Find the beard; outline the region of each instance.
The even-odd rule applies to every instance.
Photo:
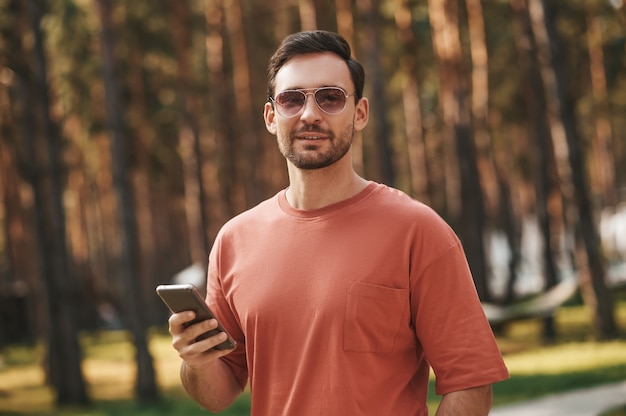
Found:
[[[287,139],[283,138],[279,138],[278,142],[280,150],[284,157],[296,167],[300,169],[307,170],[321,169],[330,166],[345,156],[350,149],[353,140],[354,132],[353,124],[351,124],[337,136],[331,132],[323,130],[315,126],[310,126],[291,133]],[[309,144],[302,144],[303,150],[296,150],[294,144],[298,135],[305,132],[313,132],[322,133],[329,138],[323,140],[322,146],[326,146],[326,150],[320,150],[320,144],[313,142]]]

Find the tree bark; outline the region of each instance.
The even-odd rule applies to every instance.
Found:
[[[609,107],[606,74],[606,70],[604,62],[602,22],[600,17],[590,15],[587,19],[587,40],[590,63],[590,74],[592,93],[595,109],[594,113],[595,133],[594,140],[591,140],[592,152],[591,167],[592,165],[591,189],[596,190],[595,197],[606,205],[615,205],[618,201],[615,183],[615,164],[612,127],[609,117]]]
[[[355,54],[354,33],[354,18],[352,9],[351,0],[337,0],[335,4],[336,10],[337,31],[351,46],[353,55]],[[355,171],[361,175],[365,175],[365,171],[363,149],[363,144],[362,135],[358,135],[352,143],[352,160]]]
[[[439,93],[440,105],[442,109],[446,135],[454,142],[459,171],[460,183],[461,216],[458,228],[460,237],[463,242],[479,296],[484,301],[490,301],[491,296],[488,287],[487,275],[488,275],[483,238],[485,220],[482,191],[477,164],[475,143],[473,138],[468,77],[463,65],[461,50],[457,4],[455,0],[429,0],[429,13],[432,29],[434,47],[440,75]]]
[[[421,110],[419,91],[419,85],[417,77],[417,66],[416,52],[418,48],[417,41],[411,27],[412,18],[408,0],[395,0],[395,21],[399,40],[403,47],[403,51],[400,60],[400,69],[403,75],[403,84],[402,93],[407,149],[409,179],[412,196],[429,205],[432,191],[429,187],[429,168]]]
[[[251,78],[245,32],[245,27],[240,0],[227,0],[224,5],[224,14],[231,52],[233,68],[234,97],[239,129],[238,133],[242,139],[241,144],[243,151],[237,161],[237,170],[243,173],[245,196],[245,208],[249,207],[259,202],[264,194],[264,185],[261,180],[262,176],[258,173],[258,166],[261,159],[261,148],[258,136],[253,122],[254,116],[252,109]]]
[[[612,295],[605,283],[605,266],[602,256],[598,232],[594,221],[579,134],[576,125],[572,101],[567,95],[567,72],[564,67],[564,59],[560,54],[560,40],[553,21],[553,10],[550,3],[543,0],[529,0],[529,11],[533,33],[537,43],[538,55],[550,127],[562,189],[572,206],[572,215],[578,216],[575,220],[584,248],[592,286],[592,306],[594,313],[594,334],[601,339],[607,339],[617,337],[617,327],[615,321]]]
[[[317,19],[316,15],[315,4],[313,0],[298,0],[298,6],[300,18],[301,26],[301,30],[305,31],[309,31],[317,29]]]
[[[170,6],[173,13],[173,25],[174,45],[177,61],[177,91],[179,116],[179,150],[183,167],[185,202],[185,209],[191,262],[200,265],[204,269],[207,264],[208,243],[206,231],[206,217],[203,209],[204,205],[204,186],[201,173],[202,159],[199,141],[199,128],[196,116],[199,112],[196,107],[193,93],[193,78],[191,72],[189,20],[189,6],[187,0],[170,0]]]
[[[472,66],[471,73],[471,107],[474,138],[476,145],[477,165],[485,202],[485,210],[488,217],[494,218],[498,209],[498,205],[502,203],[498,185],[498,172],[494,167],[491,135],[488,122],[489,106],[489,57],[485,33],[485,27],[482,4],[481,0],[466,0]]]
[[[3,330],[0,334],[0,344],[14,342],[36,340],[34,312],[38,307],[32,296],[32,282],[28,282],[25,276],[34,275],[28,266],[33,263],[31,246],[27,242],[30,233],[25,222],[25,210],[20,195],[20,189],[23,185],[18,168],[18,151],[17,118],[12,113],[12,100],[9,93],[9,85],[0,82],[0,219],[0,239],[3,243],[0,249],[0,295],[3,299],[0,303],[0,314],[3,318],[1,323]],[[0,72],[8,68],[0,61]],[[16,79],[11,84],[22,83]],[[18,90],[24,90],[23,84]]]
[[[351,0],[336,0],[336,16],[338,32],[351,46],[354,51],[354,18],[352,10]]]
[[[209,97],[208,112],[209,135],[214,138],[214,165],[217,187],[216,193],[224,208],[223,218],[229,218],[237,214],[240,205],[237,201],[246,199],[242,197],[237,197],[237,175],[234,158],[236,146],[235,140],[230,140],[229,136],[235,135],[232,131],[231,123],[226,122],[228,115],[227,109],[233,104],[229,99],[229,91],[226,83],[224,58],[225,54],[225,40],[223,36],[224,29],[223,20],[223,7],[222,0],[206,1],[205,16],[207,31],[205,44],[208,73],[208,86],[212,92]]]
[[[514,19],[515,35],[519,62],[521,66],[526,86],[523,90],[530,123],[530,135],[535,138],[534,149],[532,156],[535,188],[536,192],[535,203],[539,225],[543,239],[542,262],[544,279],[546,283],[546,289],[555,286],[558,281],[553,244],[555,234],[549,208],[550,195],[557,191],[557,186],[551,173],[554,169],[554,159],[551,145],[550,130],[546,116],[547,110],[544,99],[545,94],[538,63],[535,58],[536,44],[528,14],[528,5],[525,0],[513,0],[512,5],[515,12]],[[544,322],[544,336],[548,339],[554,338],[555,334],[553,320],[549,318]]]
[[[160,239],[156,238],[158,226],[155,221],[154,207],[156,207],[153,187],[151,183],[153,169],[151,163],[153,158],[156,135],[154,128],[150,123],[148,99],[146,95],[146,86],[148,82],[145,75],[144,62],[145,55],[141,39],[134,38],[128,42],[129,67],[128,72],[129,110],[130,118],[135,121],[132,128],[135,133],[135,141],[136,151],[134,152],[137,166],[132,176],[132,187],[135,191],[137,227],[138,239],[140,249],[139,268],[141,275],[141,284],[142,292],[147,300],[146,305],[149,316],[156,316],[156,311],[162,310],[162,303],[158,297],[154,296],[154,288],[158,282],[162,281],[162,277],[159,273],[168,266],[162,257],[158,255],[159,247],[164,245]]]
[[[380,41],[379,37],[380,27],[378,19],[379,11],[379,0],[357,0],[357,7],[366,22],[364,49],[365,49],[366,62],[370,75],[370,80],[372,100],[377,105],[371,106],[372,116],[371,120],[374,124],[374,143],[373,156],[370,160],[375,160],[378,166],[377,179],[382,182],[392,186],[395,185],[396,179],[393,150],[390,141],[390,128],[386,113],[385,82],[382,68],[379,60],[380,52]]]
[[[62,146],[60,134],[50,115],[50,103],[48,94],[47,65],[44,48],[44,36],[40,28],[42,15],[41,2],[34,0],[30,0],[27,5],[30,19],[30,26],[34,36],[33,55],[34,68],[32,82],[35,97],[34,102],[37,114],[35,129],[28,128],[27,147],[32,159],[31,179],[35,196],[35,210],[39,248],[39,259],[48,305],[47,360],[49,367],[49,379],[56,393],[56,404],[61,405],[83,405],[89,402],[81,367],[81,355],[78,335],[79,287],[70,267],[68,255],[65,214],[63,205],[62,162]],[[25,122],[30,125],[32,119]]]
[[[123,106],[119,96],[119,88],[115,73],[112,10],[111,0],[97,0],[101,27],[101,48],[103,63],[103,76],[105,88],[105,103],[109,129],[112,163],[112,173],[117,205],[117,213],[120,224],[120,275],[124,289],[125,317],[132,335],[136,353],[137,372],[136,387],[137,398],[143,402],[154,401],[159,397],[152,358],[148,349],[147,329],[143,297],[139,282],[140,274],[138,264],[139,246],[133,196],[129,178],[128,141],[125,134],[122,110]]]

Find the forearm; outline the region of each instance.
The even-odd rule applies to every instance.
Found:
[[[218,359],[213,361],[207,366],[201,369],[195,369],[186,365],[184,361],[181,367],[181,381],[188,394],[203,407],[212,412],[219,412],[224,410],[230,406],[242,391],[241,387],[234,377],[231,371],[221,360]]]
[[[492,390],[491,385],[487,385],[469,389],[452,392],[444,395],[435,416],[487,416],[492,404]]]

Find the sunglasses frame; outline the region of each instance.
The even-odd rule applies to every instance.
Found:
[[[276,97],[287,92],[297,92],[304,95],[304,101],[300,109],[292,115],[288,116],[282,114],[279,108],[281,107],[274,97],[269,97],[269,99],[274,105],[275,111],[284,118],[291,118],[296,116],[304,110],[308,96],[311,94],[316,105],[323,113],[330,115],[337,115],[343,112],[347,105],[347,101],[350,96],[356,95],[356,92],[348,95],[345,90],[339,87],[330,87],[325,87],[305,89],[290,89],[282,91],[278,94],[276,94]],[[337,90],[341,92],[345,98],[343,107],[339,111],[331,113],[323,109],[318,102],[315,95],[321,90]]]

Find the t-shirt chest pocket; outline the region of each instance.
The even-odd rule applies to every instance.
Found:
[[[399,289],[353,281],[348,287],[344,325],[344,350],[356,352],[393,352],[396,338],[403,322],[408,320],[408,289]]]

